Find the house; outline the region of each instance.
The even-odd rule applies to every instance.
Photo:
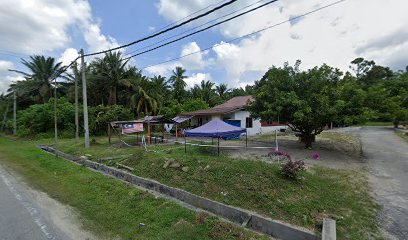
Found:
[[[252,96],[239,96],[233,98],[222,104],[209,109],[198,110],[191,112],[185,112],[178,115],[181,116],[191,117],[190,122],[190,126],[196,127],[200,126],[214,119],[220,119],[232,125],[244,128],[246,128],[248,135],[256,135],[274,132],[276,130],[285,129],[288,127],[282,124],[261,122],[260,119],[257,119],[250,117],[250,113],[245,109],[248,103],[255,100]]]

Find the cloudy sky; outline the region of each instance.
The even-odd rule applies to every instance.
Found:
[[[347,0],[331,7],[293,21],[287,20],[331,3],[337,0],[280,0],[261,9],[202,33],[187,38],[176,43],[134,58],[130,61],[148,75],[160,74],[168,77],[175,66],[182,66],[187,69],[187,85],[192,86],[204,79],[227,84],[231,87],[243,86],[255,82],[272,65],[280,66],[287,61],[292,64],[298,59],[302,60],[303,69],[326,63],[344,71],[348,70],[349,62],[360,56],[396,70],[403,69],[408,65],[408,0]],[[150,34],[203,8],[211,9],[223,0],[127,0],[115,1],[81,0],[0,0],[0,92],[5,92],[10,82],[20,79],[22,77],[7,70],[11,69],[26,70],[19,61],[34,54],[52,56],[66,64],[75,58],[78,50],[82,48],[87,52],[99,51],[133,41]],[[125,49],[125,54],[136,53],[141,48],[235,11],[241,12],[249,9],[248,5],[253,4],[251,8],[267,2],[267,0],[240,0],[235,3],[219,11],[167,34]],[[262,32],[230,42],[231,40],[283,21],[288,22]],[[156,64],[204,49],[209,50],[160,65]]]

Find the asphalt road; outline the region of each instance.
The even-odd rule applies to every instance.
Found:
[[[374,193],[377,200],[383,207],[379,217],[380,223],[385,231],[389,234],[386,238],[395,239],[408,239],[408,144],[402,139],[395,134],[393,128],[371,127],[363,127],[358,131],[361,137],[364,156],[368,164],[371,175],[370,180],[374,189]]]
[[[0,166],[0,240],[51,240],[55,239],[68,240],[69,238],[58,229],[45,215],[42,209],[36,204],[22,185],[18,183],[14,177],[8,173],[5,169]]]

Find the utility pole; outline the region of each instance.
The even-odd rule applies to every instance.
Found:
[[[17,131],[16,116],[17,107],[16,98],[16,93],[17,92],[13,91],[13,135],[16,135]]]
[[[85,73],[84,52],[82,48],[80,51],[81,59],[81,68],[82,76],[83,104],[84,124],[84,128],[85,134],[84,132],[85,142],[85,148],[89,148],[90,146],[89,139],[89,135],[88,116],[87,97],[87,90],[85,74]]]
[[[55,150],[59,149],[58,148],[58,131],[57,116],[58,118],[57,111],[57,83],[56,78],[58,77],[55,77],[54,80],[54,125],[55,143]],[[55,154],[57,158],[58,156],[57,151],[55,151]]]
[[[78,77],[80,77],[76,74],[78,73],[77,63],[75,60],[74,67],[75,87],[75,143],[78,143],[79,137],[79,121],[78,98]]]

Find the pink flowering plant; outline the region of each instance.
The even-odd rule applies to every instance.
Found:
[[[268,154],[268,156],[274,159],[285,160],[290,160],[292,159],[290,155],[290,154],[287,153],[282,151],[276,150],[271,150]]]
[[[305,171],[305,164],[303,160],[290,160],[282,164],[281,169],[281,173],[284,177],[292,179],[298,179],[301,172]]]
[[[312,153],[312,159],[317,160],[321,159],[320,158],[320,153],[319,152],[316,152]]]

